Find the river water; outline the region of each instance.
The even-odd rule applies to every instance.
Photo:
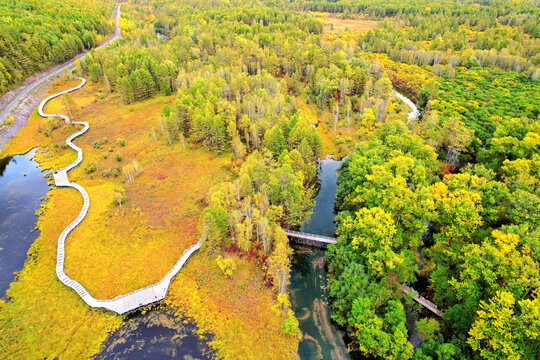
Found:
[[[26,154],[0,159],[0,297],[4,298],[9,285],[15,278],[14,272],[21,271],[27,258],[27,253],[31,245],[39,235],[39,231],[35,229],[37,220],[36,211],[40,208],[42,201],[49,189],[45,175],[38,163],[32,159],[37,151],[34,149]]]
[[[302,360],[323,359],[367,359],[358,353],[349,354],[344,339],[345,333],[334,324],[331,319],[331,310],[328,305],[327,280],[327,274],[325,268],[325,255],[323,250],[297,245],[293,245],[294,250],[289,291],[292,306],[299,323],[303,338],[299,346],[298,354]],[[335,237],[334,210],[334,204],[337,187],[337,171],[341,165],[341,161],[326,159],[320,162],[319,173],[320,189],[315,201],[312,217],[303,224],[302,231],[309,233],[332,237]],[[412,101],[400,93],[394,90],[395,95],[412,109],[408,114],[408,120],[414,120],[421,115],[420,111]],[[414,321],[410,320],[408,326],[412,330],[411,342],[417,346],[419,345],[414,329]]]
[[[347,348],[343,338],[345,333],[337,328],[331,321],[331,312],[328,305],[328,294],[326,290],[327,282],[325,266],[325,255],[323,250],[301,246],[294,246],[294,253],[289,290],[292,307],[299,322],[303,338],[300,343],[298,352],[301,359],[349,359]],[[333,237],[335,232],[334,219],[334,203],[337,186],[337,170],[342,162],[328,159],[320,162],[319,174],[320,186],[312,216],[302,227],[302,231],[310,233]]]
[[[406,104],[411,110],[408,114],[408,120],[413,120],[419,117],[420,117],[421,113],[420,111],[417,107],[414,102],[396,90],[393,91],[397,98],[398,98]]]

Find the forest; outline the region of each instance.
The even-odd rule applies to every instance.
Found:
[[[84,1],[80,0],[65,0],[59,1],[37,0],[4,0],[0,4],[0,94],[12,89],[17,86],[28,76],[37,71],[69,59],[82,52],[96,46],[105,39],[107,35],[111,33],[113,28],[110,20],[113,8],[113,4],[109,1],[99,0]]]
[[[450,67],[461,66],[469,68],[474,66],[491,67],[525,73],[533,79],[540,77],[539,62],[539,46],[538,35],[540,30],[537,5],[532,1],[517,2],[496,0],[476,1],[433,1],[428,4],[417,0],[404,0],[346,1],[301,1],[293,2],[293,8],[304,11],[308,10],[322,12],[337,13],[344,17],[360,15],[381,21],[377,29],[367,31],[356,39],[363,51],[387,54],[395,61],[419,65],[446,65]]]
[[[292,249],[283,229],[298,229],[311,214],[318,186],[317,161],[329,154],[342,159],[335,205],[337,243],[327,249],[328,289],[333,321],[350,335],[349,350],[371,358],[428,360],[443,359],[536,359],[540,357],[540,183],[539,9],[533,1],[365,0],[312,1],[132,0],[122,3],[122,38],[103,50],[91,50],[83,61],[78,61],[73,74],[86,77],[96,98],[80,100],[84,110],[77,110],[73,99],[66,95],[62,102],[76,117],[105,105],[123,109],[109,118],[100,136],[87,145],[92,152],[83,180],[112,186],[120,207],[169,180],[166,166],[141,161],[145,167],[160,166],[160,172],[145,184],[140,184],[147,170],[138,162],[151,147],[172,167],[182,168],[186,153],[197,152],[199,161],[215,167],[215,180],[196,200],[197,230],[204,244],[196,261],[220,269],[191,284],[172,285],[173,302],[184,304],[219,339],[212,343],[220,358],[255,358],[249,327],[239,327],[254,319],[235,308],[226,314],[227,322],[205,307],[208,297],[182,298],[184,289],[228,289],[243,278],[239,269],[246,269],[263,283],[259,296],[271,292],[272,339],[296,348],[301,336],[288,294]],[[49,65],[93,46],[110,31],[111,1],[91,1],[70,12],[65,25],[27,37],[53,35],[41,49]],[[37,68],[25,69],[17,56],[1,51],[0,72],[5,68],[4,92]],[[34,123],[35,136],[53,151],[63,154],[58,127]],[[401,290],[403,285],[411,286],[443,310],[440,318],[424,309]],[[2,44],[16,41],[18,54],[29,53],[14,22],[8,22],[10,31],[2,32]],[[408,119],[406,106],[395,96],[394,88],[408,95],[423,110],[420,118]],[[114,148],[103,135],[115,125],[134,138]],[[18,309],[6,302],[0,310],[0,323],[13,325]],[[415,348],[409,341],[411,318],[423,345]],[[290,358],[290,353],[264,345],[273,358]],[[25,334],[12,332],[6,347],[16,347]],[[148,211],[153,223],[163,223],[162,214],[154,208]],[[94,3],[100,7],[91,17],[83,16]],[[12,1],[5,11],[22,11]],[[144,213],[146,203],[131,211]],[[94,285],[100,291],[115,291]],[[17,297],[17,288],[7,295]]]

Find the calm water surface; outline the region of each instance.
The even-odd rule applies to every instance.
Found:
[[[347,348],[343,339],[344,333],[335,327],[331,320],[331,312],[328,306],[328,295],[326,289],[327,284],[324,251],[309,247],[295,246],[291,279],[289,290],[291,298],[291,303],[296,316],[300,323],[300,329],[304,337],[299,346],[299,354],[301,359],[349,359]],[[323,160],[319,172],[321,186],[311,218],[302,226],[302,231],[310,233],[333,237],[335,231],[334,222],[334,203],[336,190],[337,170],[341,166],[341,161]]]
[[[35,161],[30,159],[34,157],[36,151],[35,149],[26,154],[0,159],[0,297],[4,298],[10,283],[14,281],[14,272],[18,272],[22,269],[27,258],[27,252],[31,245],[39,235],[39,230],[33,231],[36,225],[37,219],[35,212],[40,208],[42,200],[50,189],[47,183],[46,173],[41,171],[39,164]]]
[[[129,317],[125,324],[116,332],[109,336],[101,353],[94,358],[98,360],[113,359],[123,360],[151,359],[159,360],[164,359],[199,360],[215,359],[215,355],[208,346],[206,340],[201,340],[196,333],[197,329],[196,325],[190,320],[185,325],[183,321],[177,321],[170,309],[154,309],[144,314],[138,313]]]

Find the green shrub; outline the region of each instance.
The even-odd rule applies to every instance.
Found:
[[[117,153],[115,155],[115,160],[119,162],[123,161],[122,160],[122,158],[121,154]]]
[[[93,163],[89,163],[85,166],[84,171],[88,174],[89,174],[95,171],[96,169],[96,168]]]
[[[297,319],[293,316],[289,316],[282,324],[282,328],[283,332],[287,335],[294,335],[298,333],[299,329],[299,323]]]
[[[126,145],[126,140],[123,138],[118,138],[117,142],[118,144],[118,145],[122,146],[122,147]]]
[[[51,130],[54,130],[60,127],[59,126],[57,119],[53,117],[49,117],[48,119],[48,123],[50,127]]]

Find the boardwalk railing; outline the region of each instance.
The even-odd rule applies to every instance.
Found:
[[[436,305],[431,302],[418,294],[415,290],[404,284],[401,287],[403,292],[408,295],[412,297],[413,299],[440,317],[442,317],[442,310],[438,309]]]
[[[337,243],[337,239],[334,238],[300,232],[289,230],[284,230],[286,234],[292,241],[303,244],[325,248],[330,244],[334,244]]]
[[[69,234],[83,221],[87,214],[90,206],[90,200],[87,192],[81,185],[69,181],[67,173],[81,163],[83,159],[83,151],[71,141],[87,132],[89,128],[88,123],[80,121],[72,121],[71,123],[83,125],[83,129],[73,134],[66,139],[67,145],[77,152],[78,156],[75,162],[53,173],[55,184],[59,187],[70,187],[76,189],[82,196],[84,201],[82,209],[76,219],[63,230],[59,237],[57,248],[57,256],[56,273],[58,278],[62,283],[76,291],[79,296],[91,307],[107,309],[118,314],[124,314],[160,301],[165,298],[171,281],[180,270],[191,255],[201,247],[201,240],[185,250],[181,257],[163,279],[157,283],[114,298],[110,300],[97,300],[87,291],[83,285],[66,275],[64,271],[65,253],[65,241]],[[79,89],[86,83],[86,79],[78,78],[82,82],[75,87],[50,96],[44,99],[38,108],[38,112],[41,116],[62,118],[65,122],[70,123],[69,117],[62,114],[50,114],[44,113],[44,107],[47,102],[54,98]]]

